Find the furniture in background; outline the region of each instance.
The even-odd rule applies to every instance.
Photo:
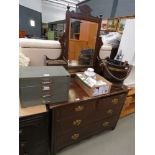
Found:
[[[25,38],[26,36],[26,32],[24,31],[19,31],[19,38]]]
[[[128,94],[125,100],[125,103],[121,112],[121,113],[120,117],[124,117],[129,115],[130,114],[134,113],[135,111],[135,87],[128,87],[129,91],[128,90]]]
[[[19,120],[19,155],[48,155],[50,154],[50,150],[49,145],[50,145],[49,122],[49,114],[46,109],[46,106],[40,105],[42,106],[38,106],[26,108],[22,108],[20,107],[19,111],[20,115]]]
[[[19,41],[20,51],[25,54],[25,56],[29,57],[30,59],[30,66],[44,66],[45,64],[45,54],[48,58],[53,59],[58,59],[61,55],[61,46],[59,42],[60,41],[50,40],[33,39],[24,38],[20,38]]]
[[[77,84],[73,78],[73,80],[70,85],[68,102],[66,102],[59,104],[52,104],[48,107],[51,111],[51,123],[52,141],[51,145],[52,155],[54,155],[60,150],[66,147],[81,141],[91,136],[95,135],[99,133],[107,130],[111,130],[115,129],[118,120],[128,91],[126,86],[118,87],[113,87],[113,85],[109,94],[92,97],[88,96],[84,90],[80,87]]]
[[[65,30],[65,22],[67,21],[63,20],[58,20],[60,21],[56,21],[48,23],[48,28],[50,28],[53,32],[54,30],[54,40],[59,40],[63,34]]]

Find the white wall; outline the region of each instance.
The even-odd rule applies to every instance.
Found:
[[[19,0],[19,4],[21,5],[29,8],[35,10],[39,12],[42,12],[42,0]]]
[[[121,40],[120,44],[119,49],[118,51],[122,50],[123,55],[124,53],[123,61],[127,60],[129,63],[130,64],[134,65],[135,61],[135,19],[127,19],[126,22],[125,26]]]
[[[133,65],[131,72],[128,77],[124,82],[124,84],[130,86],[134,86],[135,84],[135,65],[134,67],[135,61],[135,19],[128,19],[126,22],[124,31],[123,32],[123,33],[120,45],[119,50],[122,50],[123,55],[124,53],[123,61],[127,60],[129,64]]]
[[[47,23],[60,20],[64,20],[65,18],[65,16],[67,8],[66,6],[62,6],[51,4],[53,3],[43,1],[42,4],[42,21],[43,23]],[[73,8],[69,9],[72,10],[73,10]]]

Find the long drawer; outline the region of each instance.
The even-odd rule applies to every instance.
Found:
[[[113,117],[108,118],[92,123],[88,124],[87,127],[80,129],[76,129],[71,132],[69,132],[63,135],[57,135],[56,138],[56,149],[59,150],[65,147],[66,146],[76,143],[82,140],[83,139],[84,139],[93,135],[96,133],[102,132],[102,131],[106,130],[111,129],[115,126],[117,119],[117,117],[115,116]]]
[[[78,116],[76,117],[81,116],[87,116],[89,114],[94,112],[96,104],[96,100],[92,100],[88,101],[84,101],[79,103],[78,102],[71,105],[69,105],[55,109],[55,113],[57,121],[58,120],[62,120],[68,118]]]
[[[87,125],[95,121],[96,120],[93,114],[91,113],[88,114],[90,115],[78,115],[67,119],[61,120],[57,120],[56,123],[56,131],[57,135],[62,135],[68,132],[70,132],[76,130],[80,130],[86,127],[87,127]]]

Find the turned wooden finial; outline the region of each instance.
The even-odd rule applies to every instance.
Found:
[[[69,12],[70,8],[69,4],[68,3],[67,9]]]
[[[103,15],[99,15],[100,19],[102,19]]]

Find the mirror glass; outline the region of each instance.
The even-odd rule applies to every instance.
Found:
[[[96,39],[98,27],[98,25],[97,23],[84,20],[80,20],[72,18],[71,17],[70,23],[69,46],[68,57],[69,65],[71,66],[88,65],[92,66],[93,64],[93,58],[95,51]]]

